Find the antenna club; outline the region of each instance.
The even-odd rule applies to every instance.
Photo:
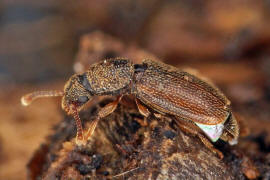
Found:
[[[54,97],[63,96],[64,94],[64,92],[63,91],[53,90],[51,91],[38,91],[34,92],[24,95],[21,99],[21,104],[25,106],[27,106],[32,103],[35,99],[49,97]]]
[[[32,98],[28,95],[30,94],[23,96],[21,99],[21,104],[24,106],[29,106],[27,105],[31,104]]]

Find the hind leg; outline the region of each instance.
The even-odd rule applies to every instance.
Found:
[[[180,123],[177,123],[178,127],[183,131],[187,133],[193,134],[195,136],[199,137],[201,141],[206,147],[219,156],[220,159],[223,159],[224,156],[223,153],[216,149],[210,141],[201,133],[197,131],[191,127],[183,123],[184,124]]]

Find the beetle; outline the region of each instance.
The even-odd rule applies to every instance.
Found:
[[[123,95],[133,94],[139,111],[143,116],[148,117],[150,114],[149,108],[154,111],[161,114],[174,116],[176,123],[181,130],[199,137],[203,144],[223,159],[223,154],[213,146],[210,141],[215,142],[220,138],[232,145],[236,144],[239,136],[239,124],[232,112],[231,103],[219,89],[209,81],[192,73],[187,72],[161,62],[148,59],[144,60],[141,64],[133,64],[129,59],[121,58],[114,58],[101,61],[90,66],[86,72],[81,74],[74,74],[66,83],[63,91],[39,91],[28,94],[22,97],[21,101],[23,105],[28,105],[37,98],[55,96],[62,96],[62,108],[68,115],[73,115],[76,123],[77,130],[76,143],[79,145],[85,144],[94,131],[97,124],[100,119],[114,112]],[[104,95],[117,96],[116,100],[108,104],[98,112],[96,120],[92,121],[89,129],[85,136],[78,113],[84,106],[89,101],[95,96],[102,96]]]

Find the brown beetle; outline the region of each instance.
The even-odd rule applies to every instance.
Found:
[[[147,107],[161,114],[166,114],[176,116],[176,122],[181,129],[199,137],[206,146],[222,158],[223,154],[215,148],[208,138],[213,142],[217,141],[219,138],[230,143],[232,145],[237,143],[239,132],[239,125],[231,111],[230,102],[221,91],[217,89],[214,85],[203,79],[169,65],[160,62],[149,60],[145,60],[140,64],[133,64],[129,59],[116,58],[102,61],[92,65],[84,74],[76,74],[71,77],[65,85],[64,91],[40,91],[25,95],[21,99],[23,105],[28,105],[36,98],[52,96],[63,96],[62,101],[62,107],[68,114],[72,114],[76,120],[77,132],[76,143],[80,145],[85,143],[92,134],[99,120],[113,112],[116,108],[123,95],[131,94],[135,95],[135,99],[140,113],[146,117],[148,117],[150,113]],[[98,112],[98,117],[92,123],[85,137],[84,135],[80,119],[78,113],[89,100],[94,96],[101,96],[106,95],[118,96],[114,102],[108,104]]]

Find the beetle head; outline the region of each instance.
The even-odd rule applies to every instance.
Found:
[[[72,114],[72,109],[75,107],[79,112],[87,102],[91,99],[92,99],[92,94],[86,89],[85,88],[81,82],[80,77],[81,76],[76,74],[72,76],[65,85],[64,88],[64,94],[62,100],[62,107],[67,113],[68,114]]]
[[[22,105],[27,106],[33,102],[36,99],[48,97],[54,97],[61,96],[62,98],[62,108],[69,114],[73,115],[74,118],[76,123],[77,129],[77,135],[76,142],[77,144],[81,144],[84,140],[82,127],[78,112],[82,109],[85,104],[91,99],[93,95],[91,89],[91,87],[89,86],[87,77],[83,75],[78,75],[74,74],[68,81],[65,85],[64,87],[64,91],[54,91],[56,90],[48,91],[38,91],[27,94],[22,97],[21,100]]]

